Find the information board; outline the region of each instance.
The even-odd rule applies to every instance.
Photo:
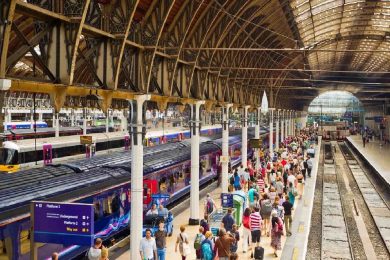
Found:
[[[233,194],[227,193],[222,193],[221,196],[221,206],[224,208],[232,208],[233,206]]]
[[[80,144],[83,145],[87,144],[91,144],[93,143],[92,136],[80,136]]]
[[[260,139],[250,139],[249,142],[250,147],[253,148],[262,148],[262,140]]]
[[[34,230],[34,242],[51,243],[69,245],[84,245],[89,246],[93,244],[94,236],[94,209],[92,204],[66,203],[50,202],[34,201],[32,204],[33,230]]]

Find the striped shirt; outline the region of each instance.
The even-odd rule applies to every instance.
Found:
[[[255,212],[251,214],[250,215],[250,223],[251,231],[259,230],[261,229],[261,225],[262,219],[259,212]]]
[[[262,193],[264,192],[265,188],[265,183],[263,179],[259,178],[257,181],[257,184],[259,188],[259,192]]]

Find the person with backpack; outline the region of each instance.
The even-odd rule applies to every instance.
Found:
[[[209,193],[206,195],[205,204],[205,208],[204,212],[208,215],[210,215],[214,210],[215,207],[216,209],[216,204],[214,200],[212,198],[210,194]]]
[[[263,199],[261,202],[260,207],[261,205],[261,209],[260,213],[262,218],[264,222],[264,229],[266,233],[267,236],[269,236],[268,228],[269,226],[270,218],[272,210],[272,203],[267,194],[264,194]]]
[[[258,194],[256,188],[255,190],[255,186],[254,186],[249,189],[248,194],[249,204],[250,208],[253,208],[254,206],[256,197],[258,197]]]
[[[194,247],[196,254],[196,259],[198,260],[198,259],[200,260],[202,256],[201,247],[201,243],[202,245],[203,240],[205,240],[204,232],[204,228],[203,227],[199,227],[199,232],[196,236],[194,242]]]
[[[212,240],[212,233],[211,231],[207,231],[205,234],[205,239],[202,241],[201,246],[201,259],[204,260],[213,260],[214,258],[214,244]]]
[[[278,217],[278,213],[276,211],[272,211],[271,228],[271,246],[274,250],[274,256],[277,257],[278,257],[277,252],[277,250],[281,250],[281,237],[283,234],[283,223],[280,217]]]
[[[204,220],[203,218],[200,222],[200,226],[203,227],[203,231],[204,229],[203,233],[205,235],[208,230],[209,232],[210,228],[208,222],[208,216],[206,213],[204,216]]]
[[[235,224],[234,224],[231,231],[230,231],[229,235],[235,239],[235,240],[230,247],[230,252],[231,252],[229,260],[236,260],[238,257],[237,253],[238,247],[238,242],[240,239],[240,235],[238,230],[238,226]]]

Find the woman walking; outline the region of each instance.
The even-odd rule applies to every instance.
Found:
[[[185,226],[181,226],[179,235],[178,235],[175,247],[175,252],[177,252],[177,248],[179,245],[179,251],[182,257],[182,260],[186,260],[186,256],[188,255],[189,251],[189,246],[188,235],[184,232],[185,230]]]
[[[276,211],[273,211],[272,213],[271,226],[271,246],[274,250],[274,256],[277,257],[278,257],[277,252],[277,250],[281,250],[281,237],[283,233],[283,224],[282,220],[278,217],[278,215]]]
[[[251,212],[250,208],[246,208],[243,215],[243,222],[242,220],[243,226],[243,238],[242,243],[243,247],[243,251],[245,254],[248,250],[248,247],[251,240],[251,236],[250,221],[250,216]]]

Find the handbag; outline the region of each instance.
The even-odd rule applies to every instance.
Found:
[[[229,248],[229,252],[224,248],[221,241],[219,240],[221,239],[216,240],[219,242],[223,250],[227,256],[228,257],[230,258],[231,254],[230,250]]]
[[[180,233],[181,240],[182,240],[183,256],[187,256],[191,254],[191,249],[188,243],[184,243],[186,242],[184,241],[182,236]]]

